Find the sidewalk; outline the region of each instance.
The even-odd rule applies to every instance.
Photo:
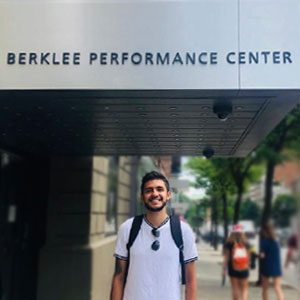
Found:
[[[201,241],[198,246],[199,253],[198,270],[198,285],[199,289],[198,294],[198,299],[209,300],[224,300],[231,299],[231,295],[230,284],[227,277],[225,287],[221,287],[221,263],[222,261],[221,250],[215,251],[207,244]],[[250,279],[249,300],[257,300],[261,299],[261,288],[254,286],[254,282],[256,281],[257,277],[256,272],[251,272]],[[286,300],[300,300],[300,293],[294,289],[288,287],[284,285],[283,288]],[[271,287],[269,294],[269,300],[276,300],[276,295]]]
[[[288,268],[283,269],[283,279],[286,285],[290,286],[296,289],[300,292],[300,265],[299,267],[300,262],[298,262],[298,265],[291,263],[290,264],[288,267]],[[286,254],[287,250],[286,248],[282,248],[281,251],[281,258],[282,262],[284,262],[286,258]]]

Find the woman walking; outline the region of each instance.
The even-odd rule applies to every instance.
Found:
[[[283,292],[281,286],[282,270],[281,266],[280,251],[279,243],[276,241],[274,232],[273,227],[270,223],[264,223],[261,229],[261,234],[262,236],[260,250],[261,267],[262,283],[262,300],[268,300],[268,292],[270,279],[273,278],[273,283],[276,294],[278,300],[284,300]]]
[[[242,231],[242,226],[238,224],[233,226],[233,229],[225,245],[224,250],[224,256],[223,271],[225,275],[226,270],[230,278],[232,293],[232,300],[248,300],[248,288],[249,266],[249,260],[250,256],[249,249],[250,248],[245,235]]]

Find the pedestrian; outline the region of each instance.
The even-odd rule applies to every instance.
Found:
[[[298,237],[296,234],[292,234],[289,238],[287,242],[288,249],[287,250],[285,261],[285,269],[286,267],[287,269],[291,262],[292,263],[296,264],[299,261],[300,257],[300,256],[298,248]]]
[[[260,254],[261,264],[262,286],[262,300],[268,300],[268,295],[269,283],[271,278],[273,279],[273,283],[276,294],[278,300],[284,300],[284,295],[281,287],[282,273],[280,254],[280,248],[279,244],[276,240],[274,231],[273,227],[271,223],[267,222],[262,225],[261,232],[261,237]]]
[[[250,246],[248,243],[245,235],[240,224],[234,225],[230,234],[224,246],[223,274],[223,277],[227,272],[230,279],[232,295],[232,300],[248,300],[248,281],[249,273],[250,251],[249,253]]]
[[[181,227],[184,251],[180,252],[174,241],[173,233],[171,233],[171,222],[174,218],[168,215],[166,205],[171,197],[169,183],[165,176],[155,171],[152,171],[143,177],[141,185],[141,198],[145,207],[146,212],[142,219],[139,231],[131,247],[127,250],[127,244],[131,235],[131,230],[134,219],[132,218],[124,222],[120,227],[118,234],[115,252],[115,271],[112,282],[111,296],[110,300],[179,300],[181,297],[180,278],[184,271],[186,280],[185,289],[185,300],[196,300],[197,285],[196,272],[196,261],[198,257],[194,233],[188,224],[182,221],[178,221]],[[182,257],[182,265],[179,258]]]

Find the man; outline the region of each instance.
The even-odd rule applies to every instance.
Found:
[[[180,285],[181,267],[179,259],[179,251],[172,237],[170,227],[170,219],[167,213],[166,205],[171,197],[170,187],[167,179],[160,173],[153,171],[143,176],[141,187],[141,197],[146,209],[139,232],[130,250],[130,259],[128,268],[128,251],[126,247],[128,241],[133,218],[129,219],[121,225],[119,229],[115,253],[116,261],[115,272],[113,277],[111,295],[111,300],[180,300]],[[181,227],[184,245],[183,255],[184,255],[186,283],[185,288],[185,300],[196,300],[197,283],[196,276],[196,269],[197,251],[195,243],[195,237],[191,229],[188,224],[181,222]]]

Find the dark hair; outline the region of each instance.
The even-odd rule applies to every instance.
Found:
[[[244,232],[231,232],[228,238],[227,237],[227,242],[234,244],[235,243],[240,243],[247,244],[247,238]]]
[[[268,238],[275,240],[275,234],[273,226],[271,222],[265,222],[267,223],[263,223],[261,228],[261,232],[263,237]]]
[[[143,193],[144,187],[147,182],[153,180],[160,180],[164,181],[167,191],[170,191],[170,186],[168,181],[166,177],[162,174],[156,171],[153,171],[146,173],[142,179],[141,188],[141,194]]]

